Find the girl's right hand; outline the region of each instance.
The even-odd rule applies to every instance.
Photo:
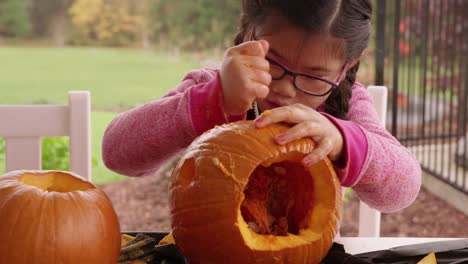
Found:
[[[263,39],[258,41],[249,41],[230,48],[226,51],[220,73],[222,90],[223,90],[224,110],[227,115],[239,115],[245,113],[251,106],[255,99],[263,99],[268,95],[269,89],[268,87],[271,81],[271,76],[269,72],[269,62],[265,59],[269,46],[268,42]]]

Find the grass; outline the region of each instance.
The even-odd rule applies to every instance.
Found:
[[[66,103],[68,90],[91,90],[93,109],[118,109],[127,108],[159,98],[178,83],[188,71],[200,67],[187,59],[141,50],[82,48],[34,48],[0,47],[0,55],[2,66],[2,74],[0,80],[1,91],[0,104],[35,103]]]
[[[107,126],[112,119],[117,116],[117,113],[105,112],[92,112],[92,154],[93,158],[97,160],[97,166],[93,167],[92,172],[92,178],[94,183],[99,184],[104,184],[121,180],[126,179],[126,177],[113,172],[107,169],[104,165],[102,159],[101,144],[104,133]]]
[[[105,168],[101,158],[101,142],[106,126],[121,110],[160,98],[171,88],[178,84],[185,74],[192,69],[201,68],[190,56],[172,56],[165,54],[140,50],[100,48],[66,48],[8,47],[2,46],[0,50],[2,69],[0,80],[0,104],[22,104],[41,103],[66,104],[69,90],[91,90],[92,106],[92,147],[93,156],[97,161],[97,166],[93,168],[93,181],[98,184],[102,184],[120,180],[125,178]],[[0,158],[0,172],[4,170],[4,163]]]

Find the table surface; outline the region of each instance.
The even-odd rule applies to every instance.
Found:
[[[440,241],[453,240],[462,239],[464,238],[438,238],[408,237],[380,237],[376,238],[372,237],[339,237],[335,239],[335,242],[343,244],[346,252],[352,254],[356,254],[373,251],[388,249],[394,247],[415,244],[431,242]]]
[[[451,240],[468,239],[468,238],[453,238],[431,237],[336,237],[335,242],[342,244],[344,247],[346,252],[350,254],[357,254],[374,251],[380,250],[384,250],[389,249],[395,247],[422,243]],[[152,236],[158,240],[162,239],[168,232],[142,232]],[[136,236],[139,232],[122,232],[131,235]]]

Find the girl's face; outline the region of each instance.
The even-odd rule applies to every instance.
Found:
[[[269,42],[270,46],[267,56],[270,60],[270,71],[273,77],[282,71],[280,64],[291,72],[317,76],[330,81],[336,82],[342,72],[345,62],[342,55],[339,51],[342,50],[341,42],[337,39],[326,35],[309,35],[306,31],[291,24],[283,17],[278,15],[276,16],[271,16],[260,26],[255,29],[255,38],[258,40],[263,39]],[[332,86],[318,80],[299,77],[294,84],[294,77],[289,74],[285,74],[281,79],[273,80],[269,86],[270,90],[268,96],[263,100],[258,100],[258,105],[261,111],[278,107],[299,103],[315,109],[323,103],[328,97],[330,93],[324,96],[315,96],[307,94],[295,88],[295,84],[301,88],[310,91],[318,93],[331,89]],[[275,60],[279,64],[274,64]]]

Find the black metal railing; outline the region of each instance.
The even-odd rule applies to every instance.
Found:
[[[374,5],[376,17],[375,36],[376,71],[375,84],[388,86],[389,90],[388,128],[402,143],[410,148],[421,163],[424,171],[435,176],[468,195],[468,135],[467,131],[468,107],[468,21],[468,0],[397,0],[393,1],[375,0]]]

